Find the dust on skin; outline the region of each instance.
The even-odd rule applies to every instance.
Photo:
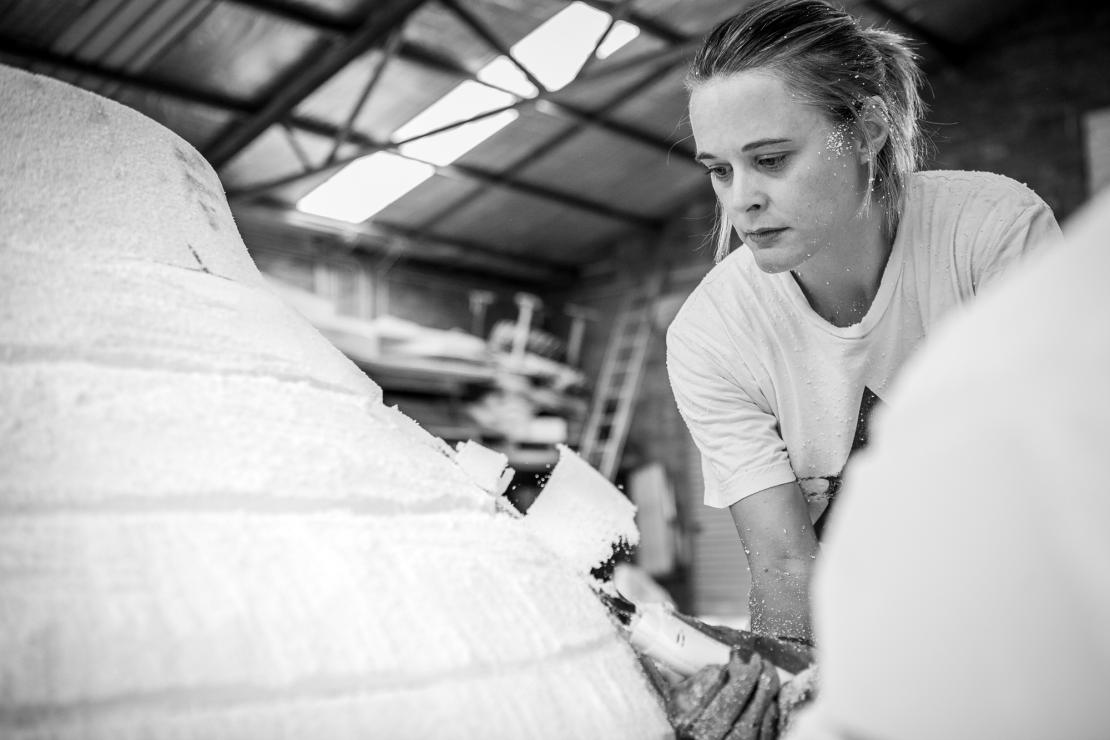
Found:
[[[845,123],[841,123],[834,127],[826,138],[825,147],[830,157],[845,157],[851,150],[851,144],[849,136],[849,126]]]

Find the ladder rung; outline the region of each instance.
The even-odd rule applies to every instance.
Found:
[[[634,409],[635,397],[647,356],[647,349],[655,334],[653,330],[653,303],[662,290],[663,272],[658,272],[635,285],[614,320],[607,349],[604,355],[589,414],[583,429],[580,450],[584,457],[608,478],[612,479]]]

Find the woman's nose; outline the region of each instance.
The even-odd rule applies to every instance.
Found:
[[[735,213],[754,213],[766,207],[767,197],[758,178],[748,175],[742,175],[738,173],[733,178],[732,187],[729,194],[730,200],[729,207]]]

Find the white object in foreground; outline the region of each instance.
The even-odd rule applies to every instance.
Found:
[[[631,546],[638,543],[639,533],[635,523],[635,506],[603,476],[566,445],[558,445],[560,457],[541,493],[528,510],[524,522],[529,531],[582,575],[604,563],[612,556],[615,545],[622,541]]]
[[[216,174],[189,144],[132,110],[59,82],[0,66],[0,395],[0,735],[6,739],[49,738],[598,738],[669,738],[671,730],[630,649],[584,581],[561,566],[454,463],[446,445],[382,402],[379,388],[267,288],[239,238]]]

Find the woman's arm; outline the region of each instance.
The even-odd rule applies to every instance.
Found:
[[[769,488],[744,498],[732,505],[730,510],[746,554],[752,579],[749,601],[753,632],[802,640],[812,644],[809,597],[809,588],[818,546],[804,497],[797,483],[792,482]]]

